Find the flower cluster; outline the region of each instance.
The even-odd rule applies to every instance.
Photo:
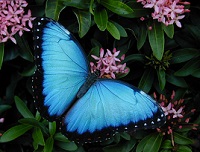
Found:
[[[191,3],[187,2],[181,2],[181,0],[137,0],[137,2],[141,2],[142,3],[144,8],[153,8],[154,10],[154,12],[152,14],[153,19],[157,19],[158,21],[164,23],[167,27],[167,25],[174,24],[175,23],[178,27],[182,27],[182,26],[179,20],[183,19],[186,16],[182,14],[186,12],[187,12],[191,11],[187,9],[186,10],[184,5],[188,5]],[[144,18],[141,19],[144,20]]]
[[[27,14],[25,14],[24,8],[29,4],[24,0],[0,0],[0,44],[1,42],[5,42],[9,39],[14,43],[16,44],[16,41],[14,37],[13,37],[17,32],[21,37],[24,31],[30,31],[30,29],[28,28],[32,28],[32,20],[34,20],[34,17],[31,17],[31,12],[29,9]],[[29,27],[27,27],[27,23],[28,25]]]
[[[121,61],[123,61],[125,57],[125,55],[122,55],[121,58],[118,58],[120,51],[117,51],[115,47],[111,53],[111,51],[107,49],[107,51],[105,55],[104,53],[104,49],[101,48],[100,51],[100,56],[98,57],[94,55],[91,55],[94,60],[95,58],[96,62],[96,66],[94,62],[90,62],[91,70],[92,73],[98,70],[99,72],[100,70],[100,76],[98,77],[105,78],[110,78],[115,79],[116,77],[115,73],[116,74],[125,73],[128,73],[128,68],[126,68],[126,63],[122,64],[121,65]]]
[[[166,126],[156,129],[159,131],[157,132],[162,132],[163,134],[167,133],[168,134],[172,134],[174,130],[181,129],[185,128],[192,129],[196,130],[196,124],[191,124],[189,123],[190,119],[190,117],[195,111],[195,109],[192,109],[188,111],[184,111],[185,107],[184,103],[184,99],[181,99],[177,101],[174,101],[175,93],[173,90],[170,100],[166,99],[166,97],[165,96],[161,94],[159,100],[161,107],[163,110],[165,114],[167,119],[166,124]],[[154,98],[156,98],[156,94],[154,94]]]

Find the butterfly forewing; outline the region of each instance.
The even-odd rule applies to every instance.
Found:
[[[79,89],[85,81],[89,70],[85,55],[77,41],[73,37],[64,27],[60,25],[56,22],[50,19],[46,18],[37,18],[34,23],[34,41],[35,61],[37,68],[33,77],[33,91],[36,104],[37,108],[43,116],[49,120],[53,120],[60,117],[71,105],[73,100],[74,100]]]

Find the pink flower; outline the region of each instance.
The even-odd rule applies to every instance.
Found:
[[[171,113],[172,108],[172,104],[170,102],[167,107],[162,107],[164,106],[161,107],[164,112],[165,116],[166,116]]]
[[[173,118],[182,118],[184,116],[181,114],[183,109],[182,106],[177,112],[173,107],[171,113],[173,113]]]
[[[118,58],[120,51],[117,51],[115,47],[111,53],[111,51],[107,49],[107,51],[104,55],[104,49],[101,48],[100,51],[100,56],[91,55],[94,60],[95,58],[96,62],[96,66],[95,63],[91,62],[90,63],[91,68],[91,72],[95,72],[96,70],[100,71],[100,76],[98,77],[107,78],[111,78],[115,79],[116,78],[116,74],[123,73],[128,73],[128,69],[126,67],[126,63],[122,64],[121,63],[122,59],[123,61],[125,57],[125,55],[122,55],[120,59],[119,56]]]
[[[0,123],[3,123],[4,122],[4,118],[0,118]]]
[[[154,12],[152,14],[153,19],[157,19],[158,21],[163,23],[167,26],[175,23],[178,27],[182,27],[180,21],[178,21],[182,19],[186,16],[182,15],[182,14],[186,12],[190,12],[190,10],[186,9],[185,9],[184,5],[188,5],[191,3],[187,2],[181,2],[181,0],[137,0],[137,2],[141,2],[144,8],[153,8],[154,10]]]
[[[25,14],[25,10],[23,9],[29,4],[24,0],[0,0],[0,43],[2,42],[6,42],[10,39],[12,42],[16,44],[17,43],[14,37],[13,36],[17,33],[20,35],[18,36],[22,36],[24,31],[30,31],[29,27],[30,28],[32,28],[32,22],[34,19],[35,18],[31,17],[31,12],[29,9],[27,14]],[[28,23],[28,27],[27,25]]]

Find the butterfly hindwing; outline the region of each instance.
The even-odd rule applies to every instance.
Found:
[[[78,43],[70,33],[62,26],[56,22],[48,18],[37,18],[34,22],[34,30],[33,28],[34,35],[34,47],[36,63],[37,69],[33,77],[33,91],[35,100],[37,107],[41,114],[43,116],[49,120],[53,120],[61,116],[71,105],[79,89],[85,81],[89,71],[88,66],[88,62],[86,61],[86,57],[82,49]]]
[[[143,92],[130,85],[120,81],[103,79],[98,79],[90,88],[85,95],[76,102],[71,108],[63,119],[63,123],[62,130],[66,136],[70,139],[81,143],[88,142],[98,141],[102,141],[110,137],[117,132],[129,131],[133,131],[138,129],[142,129],[155,128],[161,126],[165,121],[165,117],[162,110],[158,104],[149,96]]]

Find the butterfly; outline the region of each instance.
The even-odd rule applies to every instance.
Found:
[[[41,17],[35,19],[33,31],[34,43],[34,55],[37,68],[32,78],[33,96],[38,110],[43,117],[50,121],[56,120],[61,122],[61,132],[69,139],[78,143],[83,143],[100,142],[109,139],[118,132],[130,132],[139,129],[147,129],[154,128],[164,125],[166,118],[159,104],[148,95],[142,91],[131,85],[122,81],[109,79],[98,78],[96,73],[91,73],[86,56],[81,46],[71,33],[60,24],[49,18]]]

